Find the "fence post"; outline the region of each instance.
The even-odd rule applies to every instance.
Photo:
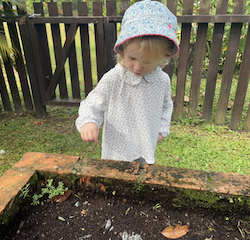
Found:
[[[42,118],[47,116],[46,108],[44,104],[42,103],[41,94],[39,86],[37,73],[35,63],[34,55],[32,49],[31,37],[30,36],[27,22],[27,18],[25,15],[19,23],[20,34],[21,36],[24,53],[26,61],[27,69],[29,76],[31,87],[34,103],[37,118]]]

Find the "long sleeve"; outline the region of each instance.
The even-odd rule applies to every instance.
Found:
[[[166,91],[163,104],[162,112],[162,116],[160,126],[160,132],[163,137],[167,137],[167,136],[170,132],[170,127],[172,114],[173,108],[173,103],[171,95],[171,85],[169,77],[168,78],[168,82]]]
[[[104,75],[102,79],[100,81],[95,89],[90,92],[86,99],[81,102],[80,105],[78,113],[79,113],[79,117],[76,120],[76,124],[75,122],[78,131],[80,132],[82,126],[88,123],[92,122],[96,123],[99,128],[102,125],[104,117],[104,113],[107,109],[108,103],[108,97],[107,84],[108,86],[107,79],[109,77]]]

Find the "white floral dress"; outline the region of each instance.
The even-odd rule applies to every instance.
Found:
[[[173,105],[171,94],[171,86],[169,76],[158,67],[152,72],[142,77],[133,74],[118,64],[104,75],[94,90],[90,92],[86,99],[81,102],[79,109],[79,116],[76,121],[76,126],[79,132],[85,123],[94,122],[99,127],[104,123],[103,127],[102,144],[102,159],[129,161],[133,161],[140,158],[144,158],[146,163],[151,164],[155,163],[155,151],[157,144],[159,133],[164,137],[168,136],[170,127]]]

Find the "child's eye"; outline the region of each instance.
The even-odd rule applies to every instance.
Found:
[[[133,61],[136,60],[134,57],[129,57],[129,59]]]

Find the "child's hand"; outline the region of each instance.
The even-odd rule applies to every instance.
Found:
[[[97,125],[95,123],[91,122],[92,123],[88,123],[84,125],[81,129],[81,137],[84,142],[95,142],[96,146],[98,143],[98,141],[99,129]]]
[[[162,141],[164,138],[161,134],[159,134],[158,139],[157,143],[158,141],[158,143]]]

